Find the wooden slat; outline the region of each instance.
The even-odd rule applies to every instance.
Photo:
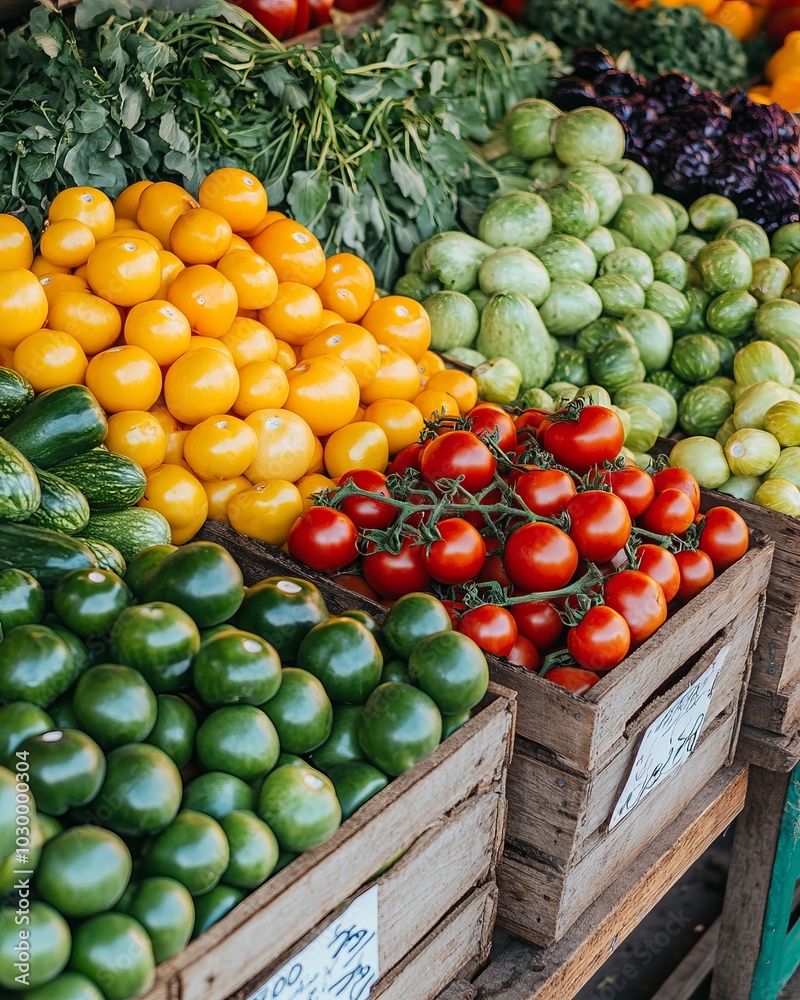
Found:
[[[741,729],[739,742],[737,748],[737,757],[742,760],[765,770],[779,772],[790,772],[800,760],[800,734],[796,733],[790,736],[783,736],[745,726]]]
[[[743,765],[734,765],[715,776],[687,808],[584,914],[561,942],[546,951],[518,941],[511,941],[507,947],[474,982],[478,1000],[565,1000],[574,996],[639,921],[729,824],[743,807],[747,785],[747,768]]]
[[[470,983],[464,980],[458,980],[452,984],[440,994],[437,1000],[476,1000],[477,994],[474,986]]]
[[[658,990],[651,1000],[693,1000],[696,992],[714,968],[721,920],[717,919],[707,930],[685,958]]]

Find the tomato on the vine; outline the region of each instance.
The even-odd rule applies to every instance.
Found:
[[[487,555],[484,563],[476,578],[478,582],[497,582],[501,587],[510,589],[513,585],[506,572],[503,560],[502,542],[496,538],[485,538],[485,543]]]
[[[600,490],[588,490],[575,496],[567,503],[566,511],[570,519],[569,533],[581,557],[591,562],[602,563],[610,561],[629,541],[631,530],[631,519],[626,506],[620,498],[611,493]]]
[[[499,656],[508,656],[517,638],[517,627],[514,619],[508,610],[499,606],[487,604],[467,611],[462,617],[458,626],[458,631],[468,636],[485,652]]]
[[[538,650],[544,650],[554,645],[561,635],[564,627],[561,617],[554,604],[549,601],[527,601],[511,605],[510,609],[518,628],[518,632],[534,644]]]
[[[516,480],[515,489],[518,496],[531,512],[544,517],[556,517],[561,514],[570,500],[577,492],[574,482],[568,473],[557,469],[536,469],[524,473]]]
[[[447,612],[451,622],[452,629],[457,632],[461,616],[466,609],[466,605],[462,602],[448,599],[441,600],[441,602]]]
[[[660,493],[668,489],[677,489],[686,494],[692,502],[696,514],[700,508],[700,490],[698,482],[688,470],[678,467],[669,467],[658,472],[652,477],[656,493]]]
[[[624,431],[621,420],[615,412],[603,406],[590,405],[582,407],[575,420],[570,415],[562,419],[559,411],[549,420],[543,422],[539,429],[540,440],[547,451],[553,455],[557,463],[582,474],[588,472],[591,467],[617,458],[624,442]]]
[[[586,694],[600,679],[599,675],[583,668],[577,667],[564,666],[551,669],[545,674],[545,678],[578,695]]]
[[[630,649],[631,639],[630,629],[624,617],[610,606],[598,605],[589,609],[579,624],[570,629],[567,634],[567,646],[571,655],[580,666],[598,672],[604,672],[610,670],[622,661]]]
[[[636,553],[639,563],[638,569],[655,580],[661,585],[667,604],[677,595],[680,585],[680,572],[678,563],[672,552],[658,545],[650,543],[645,543],[638,546]]]
[[[517,433],[528,430],[533,431],[537,430],[544,420],[550,417],[550,412],[546,410],[535,408],[529,408],[515,418],[514,422]]]
[[[507,655],[507,658],[510,663],[520,666],[530,671],[534,672],[539,670],[541,661],[538,650],[532,642],[523,636],[518,634],[516,639],[511,649]]]
[[[374,601],[378,600],[378,595],[374,589],[369,585],[363,577],[357,574],[337,574],[334,578],[335,582],[346,589]]]
[[[512,532],[506,542],[504,562],[507,574],[515,586],[529,593],[546,592],[561,589],[570,581],[578,564],[578,551],[570,536],[559,528],[546,522],[535,522],[524,525]]]
[[[431,581],[425,565],[425,547],[415,539],[404,536],[399,553],[395,554],[379,550],[370,551],[363,559],[362,570],[367,581],[375,590],[385,598],[396,599],[408,593],[425,591],[429,589]]]
[[[678,535],[683,534],[694,521],[695,511],[690,497],[684,492],[676,488],[668,488],[658,493],[640,519],[640,524],[648,531],[663,535],[674,534]]]
[[[707,512],[703,521],[700,535],[699,548],[711,557],[715,572],[721,572],[740,559],[747,551],[749,543],[749,530],[745,521],[738,513],[727,507],[720,506],[712,508]]]
[[[486,557],[486,547],[482,537],[475,527],[462,518],[453,517],[440,520],[435,527],[441,537],[430,545],[424,555],[424,564],[427,571],[433,579],[445,584],[465,584],[476,577],[483,565]]]
[[[440,436],[429,443],[422,456],[421,471],[423,477],[428,484],[433,485],[442,480],[453,480],[463,476],[461,486],[473,495],[491,485],[496,469],[496,460],[487,446],[470,431],[455,430]]]
[[[482,438],[492,435],[497,437],[498,445],[503,452],[510,452],[517,445],[517,430],[513,419],[508,413],[498,406],[487,403],[480,403],[468,413],[471,424],[471,430],[477,437]]]
[[[635,466],[631,466],[623,469],[613,470],[603,474],[603,482],[608,484],[613,494],[619,497],[627,508],[631,518],[637,518],[648,508],[655,495],[655,488],[653,478],[645,471]]]
[[[683,550],[675,555],[678,564],[680,573],[680,586],[676,598],[681,602],[687,602],[713,582],[715,576],[714,565],[710,556],[704,551]]]
[[[303,11],[297,0],[244,0],[239,4],[265,28],[279,40],[283,39],[306,30],[308,26],[308,0],[304,0]]]
[[[606,579],[604,583],[604,603],[619,613],[627,622],[630,632],[632,645],[637,645],[644,641],[658,629],[667,618],[667,604],[664,593],[659,583],[642,571],[623,570]]]
[[[385,529],[395,521],[397,514],[397,509],[388,504],[362,496],[354,495],[346,498],[342,501],[339,509],[348,516],[358,529]],[[359,469],[344,473],[337,484],[341,486],[348,482],[352,482],[356,486],[377,496],[392,497],[387,485],[387,477],[383,473],[368,469]]]
[[[325,507],[310,507],[293,523],[288,536],[288,548],[291,555],[315,570],[323,572],[332,572],[343,568],[357,559],[357,531],[352,521],[340,511]]]
[[[415,442],[404,447],[394,458],[388,468],[388,474],[401,474],[409,468],[419,470],[421,466],[422,455],[429,442],[425,442]]]

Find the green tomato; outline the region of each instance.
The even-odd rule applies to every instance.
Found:
[[[333,783],[341,806],[343,819],[347,819],[371,798],[388,785],[388,777],[372,765],[363,761],[348,761],[331,766],[328,771],[328,776]]]
[[[291,753],[302,754],[311,752],[327,740],[332,729],[332,706],[324,687],[320,680],[308,671],[298,668],[284,668],[281,686],[277,694],[262,707],[277,731],[282,749]]]
[[[237,630],[227,630],[204,641],[193,662],[193,674],[194,686],[201,699],[211,707],[237,703],[258,705],[269,700],[277,692],[281,682],[281,662],[275,649],[258,635]]]
[[[190,704],[180,696],[168,694],[161,694],[156,697],[157,707],[156,722],[145,742],[157,747],[169,756],[178,768],[182,769],[188,764],[192,757],[198,725],[196,716]]]
[[[18,924],[16,918],[16,907],[11,905],[0,908],[0,986],[11,991],[19,990],[18,976],[26,975],[26,986],[34,988],[49,983],[64,969],[70,956],[70,930],[62,916],[44,902],[32,902],[28,913],[29,923]]]
[[[500,404],[511,404],[519,395],[522,382],[522,374],[518,366],[510,358],[497,357],[487,360],[472,370],[472,376],[477,383],[479,399]]]
[[[442,740],[444,740],[469,721],[473,714],[469,710],[452,715],[443,715],[442,718],[443,723]]]
[[[448,612],[442,603],[430,594],[422,593],[410,593],[399,598],[389,611],[384,621],[382,633],[389,648],[401,659],[407,660],[414,648],[420,640],[432,634],[451,629],[452,625]]]
[[[226,915],[244,898],[244,893],[240,890],[228,885],[218,885],[197,899],[195,903],[195,920],[192,935],[193,939],[198,937]]]
[[[340,825],[342,814],[332,781],[323,774],[308,766],[283,765],[278,767],[267,776],[261,789],[257,812],[274,833],[282,849],[296,853],[312,849],[329,839]]]
[[[351,618],[335,617],[319,624],[309,631],[300,644],[296,661],[298,667],[309,672],[319,679],[332,702],[343,704],[363,704],[380,681],[383,659],[381,652],[373,635],[363,624]]]
[[[782,447],[795,447],[800,445],[800,401],[792,400],[786,400],[775,404],[768,409],[764,417],[764,430],[775,436]],[[2,710],[0,710],[0,720],[2,717]]]
[[[67,628],[79,635],[85,637],[103,632],[110,627],[120,613],[134,602],[133,594],[123,580],[115,573],[105,569],[90,568],[73,570],[65,575],[56,586],[53,593],[53,603],[57,613]]]
[[[106,773],[106,761],[98,745],[86,734],[77,730],[66,729],[46,732],[26,739],[18,748],[17,754],[27,753],[29,785],[40,810],[52,816],[62,816],[68,809],[81,807],[92,801],[99,792]]]
[[[217,771],[209,771],[197,777],[185,787],[182,808],[206,814],[219,821],[229,813],[235,810],[251,810],[255,807],[256,794],[252,787],[241,779],[233,775]]]
[[[28,701],[45,708],[70,686],[76,673],[75,664],[69,647],[51,628],[41,625],[20,625],[12,630],[0,644],[0,702]]]
[[[262,637],[274,647],[283,662],[293,662],[303,638],[314,626],[329,618],[321,593],[314,585],[301,579],[278,577],[270,577],[248,588],[244,600],[235,620],[237,627]]]
[[[187,889],[175,879],[163,876],[153,876],[131,884],[116,908],[138,921],[145,929],[152,943],[155,962],[159,964],[174,956],[183,949],[190,939],[194,923],[195,909],[193,900]]]
[[[211,817],[201,813],[184,809],[175,818],[169,826],[158,835],[144,859],[144,868],[147,874],[168,876],[177,880],[186,887],[193,896],[199,896],[208,891],[218,883],[229,863],[230,854],[227,840],[220,824]]]
[[[140,836],[157,834],[172,822],[180,806],[182,790],[180,775],[173,761],[157,747],[146,744],[127,744],[111,751],[107,757],[107,773],[101,790],[92,806],[91,815],[93,820],[124,836]]]
[[[331,733],[327,740],[311,754],[312,765],[327,773],[330,766],[349,761],[364,759],[358,738],[358,730],[362,709],[360,705],[353,706],[337,705],[333,707],[333,717]]]
[[[113,661],[137,669],[156,693],[174,692],[186,686],[190,676],[192,659],[200,648],[200,637],[196,624],[184,611],[172,604],[160,603],[148,603],[125,609],[117,618],[111,630],[110,654]]]
[[[435,702],[424,692],[410,685],[398,682],[388,682],[379,686],[365,705],[359,729],[359,740],[368,760],[382,771],[392,776],[402,774],[431,753],[440,742],[442,729],[441,714]]]
[[[72,706],[80,728],[86,732],[105,750],[127,743],[143,741],[154,727],[157,716],[157,706],[156,697],[140,673],[132,668],[116,664],[106,664],[91,667],[82,674],[75,687],[72,699]]]
[[[197,753],[202,763],[211,770],[221,770],[247,781],[269,772],[275,764],[280,752],[278,734],[273,724],[261,709],[248,705],[231,705],[222,707],[211,713],[199,727],[196,742]]]
[[[144,601],[145,583],[157,570],[165,559],[177,550],[177,546],[169,544],[162,544],[149,546],[142,550],[128,563],[124,578],[125,582],[139,601]]]
[[[452,631],[444,631],[421,640],[409,656],[409,674],[417,685],[431,697],[442,713],[450,715],[460,713],[476,706],[486,694],[489,681],[488,667],[484,653],[470,637]]]
[[[121,897],[129,881],[132,868],[130,852],[122,840],[113,832],[94,826],[76,826],[50,839],[44,846],[36,872],[36,889],[45,900],[66,917],[87,917],[111,908]]]
[[[279,848],[276,837],[268,825],[251,811],[232,811],[221,820],[221,825],[228,841],[230,853],[230,861],[223,877],[223,883],[239,888],[251,890],[256,888],[268,879],[272,873],[278,860]]]
[[[97,985],[87,977],[77,972],[67,971],[42,986],[25,991],[24,995],[27,1000],[104,1000],[103,994]]]
[[[185,544],[169,555],[158,565],[158,570],[144,582],[144,600],[150,602],[165,602],[173,604],[185,611],[200,627],[209,627],[226,621],[234,615],[242,603],[244,592],[241,570],[231,555],[221,546],[212,542],[201,541]]]
[[[87,976],[90,980],[101,984],[105,1000],[127,1000],[148,989],[155,978],[155,965],[152,944],[143,927],[133,918],[121,913],[104,913],[93,917],[78,926],[74,936],[70,968]]]
[[[20,625],[41,623],[45,613],[45,598],[43,589],[36,579],[28,573],[16,568],[9,568],[0,572],[0,626],[4,634]]]
[[[0,762],[13,763],[10,759],[12,754],[22,742],[30,737],[39,735],[55,728],[50,715],[37,705],[22,700],[0,707]],[[0,849],[0,860],[3,856],[2,848]]]

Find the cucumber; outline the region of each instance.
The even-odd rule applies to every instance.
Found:
[[[88,451],[104,441],[107,430],[107,423],[103,411],[90,391],[83,385],[69,385],[42,392],[4,429],[4,437],[38,467],[47,468],[67,459]]]
[[[88,522],[90,515],[90,509],[87,499],[77,487],[48,470],[39,470],[38,477],[41,490],[41,501],[37,510],[27,519],[27,523],[40,528],[44,528],[70,535],[78,534]]]
[[[41,497],[41,492],[38,480],[33,467],[26,457],[9,442],[0,437],[0,520],[17,522],[26,520],[35,512],[39,505]]]
[[[90,549],[96,557],[100,568],[112,571],[122,578],[127,570],[127,563],[117,548],[111,544],[101,540],[82,537],[77,539]]]
[[[66,573],[72,570],[97,567],[98,560],[89,548],[74,538],[53,531],[24,524],[0,523],[0,570],[15,567],[23,567],[46,589],[54,587]]]
[[[136,507],[112,513],[101,513],[93,514],[83,532],[85,537],[107,542],[117,548],[126,562],[130,562],[141,550],[152,545],[165,545],[171,543],[171,534],[169,524],[163,516],[154,510]]]
[[[52,466],[52,471],[82,491],[93,512],[114,512],[134,506],[143,497],[146,486],[146,477],[140,466],[127,457],[98,448]]]
[[[34,389],[22,375],[8,368],[0,368],[0,426],[6,425],[16,417],[30,404],[34,397]]]

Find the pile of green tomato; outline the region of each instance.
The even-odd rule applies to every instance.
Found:
[[[124,579],[107,569],[71,570],[48,593],[22,568],[0,572],[0,844],[0,990],[43,1000],[127,1000],[150,988],[157,964],[170,958],[301,853],[324,843],[365,802],[435,749],[441,740],[467,721],[488,690],[488,669],[484,655],[471,639],[452,631],[448,612],[433,596],[413,593],[397,601],[381,625],[360,609],[331,617],[319,589],[303,579],[273,576],[245,589],[239,566],[225,549],[211,542],[152,546],[131,560]]]

